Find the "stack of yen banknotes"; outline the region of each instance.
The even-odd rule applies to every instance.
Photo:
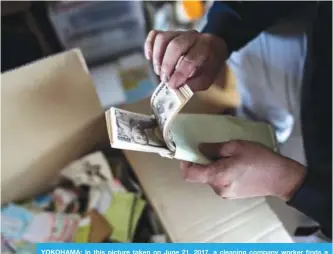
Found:
[[[212,161],[199,151],[198,146],[201,143],[214,142],[224,142],[235,139],[253,141],[258,142],[274,150],[276,149],[276,141],[272,127],[266,123],[256,122],[230,116],[222,115],[196,114],[184,114],[180,112],[194,94],[186,84],[178,89],[170,89],[166,84],[162,83],[155,90],[152,95],[150,103],[152,115],[139,114],[112,107],[105,113],[110,142],[112,147],[118,149],[157,153],[164,157],[192,162],[202,164],[208,164]]]

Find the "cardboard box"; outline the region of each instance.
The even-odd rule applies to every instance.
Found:
[[[107,140],[107,135],[103,111],[98,99],[95,89],[84,60],[79,50],[73,50],[55,55],[16,69],[7,72],[1,75],[2,108],[1,115],[2,156],[1,179],[1,192],[2,196],[1,204],[30,197],[43,191],[50,187],[63,167],[73,160],[78,158],[90,151],[99,143]]]

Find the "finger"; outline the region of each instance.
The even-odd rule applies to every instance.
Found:
[[[213,58],[211,54],[210,57],[207,58],[202,66],[196,68],[194,72],[190,76],[190,77],[186,82],[186,84],[190,87],[192,91],[196,92],[197,91],[202,91],[207,89],[212,85],[214,80],[215,80],[216,76]]]
[[[221,148],[220,149],[220,155],[223,157],[229,157],[237,155],[242,152],[243,148],[244,141],[238,140],[233,140],[222,144]]]
[[[204,155],[213,160],[217,160],[217,159],[221,158],[221,153],[220,155],[221,145],[222,147],[223,143],[201,143],[203,144],[199,144],[199,149]]]
[[[223,189],[220,188],[212,184],[210,184],[210,186],[216,195],[217,195],[222,197],[223,195]]]
[[[176,88],[183,85],[186,81],[189,78],[194,75],[194,74],[197,68],[198,69],[202,68],[203,64],[208,60],[209,49],[205,42],[203,41],[198,41],[184,56],[176,65],[174,74],[171,77],[168,83],[171,87]]]
[[[161,67],[161,71],[162,75],[160,75],[166,78],[164,79],[168,79],[174,71],[176,66],[180,59],[184,54],[190,50],[190,49],[195,43],[197,39],[197,32],[195,31],[190,31],[184,33],[184,32],[180,35],[172,40],[167,47],[164,55]]]
[[[209,166],[205,166],[194,164],[193,164],[189,167],[185,168],[183,172],[184,178],[186,181],[196,183],[206,183],[211,182],[214,174],[214,170],[213,168]]]
[[[227,158],[222,158],[224,159],[221,159],[216,162],[214,167],[218,169],[212,182],[209,183],[209,184],[217,195],[221,196],[223,198],[227,197],[230,187],[231,182],[230,177],[230,171],[232,168],[232,162],[231,160]]]
[[[188,168],[193,165],[193,163],[185,161],[180,161],[180,169],[182,172],[184,178],[185,180],[186,176],[187,168]]]
[[[184,176],[186,181],[201,183],[207,183],[209,184],[214,183],[218,181],[223,187],[225,184],[224,177],[226,174],[229,162],[227,160],[223,159],[224,160],[219,160],[209,165],[204,166],[204,165],[193,164],[189,167],[186,168],[184,172]]]
[[[145,55],[148,61],[152,59],[152,54],[154,42],[156,37],[159,32],[160,31],[155,30],[151,30],[153,31],[150,31],[145,41],[144,48]]]
[[[203,143],[199,145],[199,150],[205,155],[210,158],[215,159],[222,157],[230,157],[234,155],[239,153],[239,150],[242,148],[240,143],[242,142],[234,140],[236,141],[231,141],[223,143]]]
[[[191,166],[192,165],[194,164],[191,162],[184,161],[180,161],[180,168],[183,170]]]
[[[229,199],[229,197],[225,194],[227,193],[226,189],[219,187],[218,187],[214,185],[210,184],[210,186],[215,193],[215,194],[219,196],[223,199]]]
[[[202,91],[208,89],[213,82],[212,80],[211,72],[209,69],[203,68],[199,68],[194,72],[194,76],[186,80],[186,84],[190,87],[193,92]]]
[[[164,54],[165,56],[166,49],[169,43],[175,38],[181,34],[181,32],[179,31],[171,31],[169,32],[160,33],[156,36],[155,41],[153,47],[153,61],[154,69],[157,75],[160,75],[160,70],[163,59]]]

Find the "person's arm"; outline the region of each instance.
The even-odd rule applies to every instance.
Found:
[[[226,43],[228,48],[229,54],[241,48],[254,38],[261,32],[274,24],[278,21],[288,16],[309,4],[316,5],[315,1],[311,3],[287,2],[241,2],[215,1],[208,15],[208,20],[206,25],[202,32],[214,35],[223,39]],[[320,225],[324,234],[328,237],[332,239],[332,171],[330,175],[324,176],[315,171],[310,169],[307,174],[301,186],[295,193],[287,204],[295,208],[317,221]]]
[[[233,1],[215,1],[209,11],[207,23],[202,32],[217,36],[223,39],[226,43],[228,47],[229,55],[232,51],[236,51],[244,46],[261,32],[268,28],[280,20],[290,15],[311,3],[297,2],[269,2],[265,1],[261,2]]]
[[[312,169],[308,169],[307,174],[303,183],[293,196],[287,203],[289,205],[293,207],[302,212],[316,221],[320,224],[323,234],[328,238],[332,239],[332,171],[330,171],[330,174],[324,175],[321,174]]]

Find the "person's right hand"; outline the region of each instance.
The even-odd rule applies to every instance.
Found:
[[[203,154],[215,161],[208,165],[199,165],[187,162],[181,162],[181,169],[186,180],[192,182],[208,184],[220,196],[227,199],[246,198],[268,196],[275,196],[287,201],[291,199],[297,190],[302,184],[305,178],[306,172],[305,167],[297,162],[272,151],[263,145],[253,142],[241,140],[235,140],[223,143],[211,143],[201,144],[199,148]]]
[[[166,83],[172,88],[177,88],[186,83],[194,91],[206,90],[213,83],[222,67],[227,57],[227,48],[225,43],[221,38],[208,34],[202,34],[196,31],[168,31],[164,32],[152,30],[148,35],[144,46],[146,58],[152,61],[155,73],[160,76],[161,80]]]

